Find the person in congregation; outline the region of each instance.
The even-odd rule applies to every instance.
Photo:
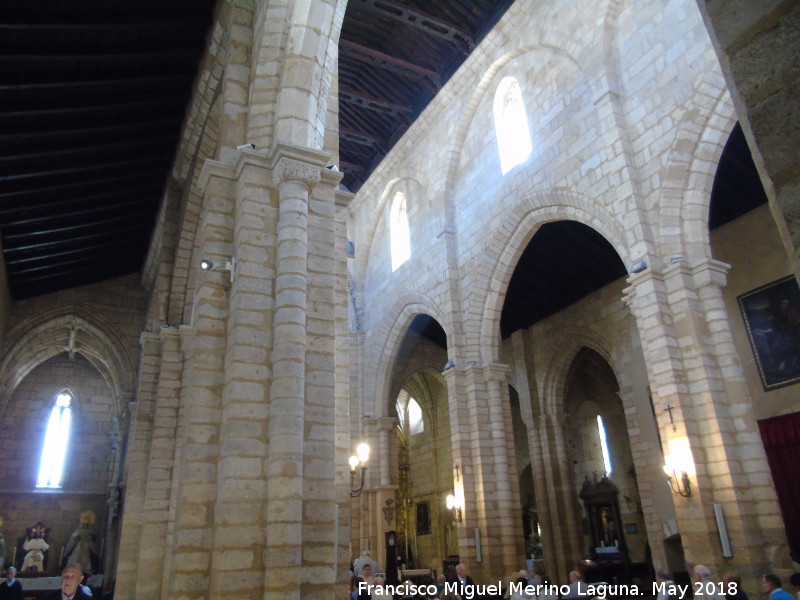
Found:
[[[21,582],[16,579],[16,567],[11,566],[7,569],[6,576],[6,580],[0,586],[0,600],[22,600],[23,596],[23,591]]]
[[[718,592],[717,587],[712,579],[711,572],[707,566],[700,564],[694,566],[692,574],[694,597],[698,599],[709,600],[725,600],[724,596]]]
[[[784,590],[782,588],[782,584],[781,579],[776,575],[771,573],[763,575],[762,584],[762,589],[768,596],[768,600],[794,600],[793,596]]]
[[[741,578],[737,572],[733,571],[728,571],[723,576],[723,588],[725,600],[748,600],[748,597],[742,588],[741,582]]]
[[[574,570],[569,573],[569,578],[570,582],[569,587],[569,592],[562,597],[566,600],[569,599],[574,599],[588,596],[588,592],[586,584],[582,580],[580,572],[576,570]]]
[[[87,596],[80,585],[83,578],[83,574],[80,566],[76,564],[68,564],[63,570],[61,576],[61,586],[59,590],[48,596],[47,600],[88,600],[92,596]]]

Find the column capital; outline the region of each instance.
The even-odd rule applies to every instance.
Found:
[[[498,363],[491,363],[482,367],[482,371],[485,379],[488,381],[494,381],[507,382],[511,373],[511,369],[509,365]]]
[[[298,181],[307,186],[310,192],[319,183],[322,177],[322,171],[329,159],[329,154],[312,149],[279,142],[273,148],[270,155],[270,164],[273,174],[273,182],[275,186],[291,181]]]

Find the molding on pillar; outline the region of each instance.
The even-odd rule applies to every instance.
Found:
[[[269,153],[269,166],[273,173],[273,183],[277,186],[289,181],[298,181],[304,184],[311,190],[322,180],[322,171],[330,158],[330,154],[313,149],[280,142],[278,142]]]
[[[512,370],[509,365],[501,363],[491,363],[482,367],[481,368],[486,381],[491,381],[495,380],[508,382],[509,381]]]

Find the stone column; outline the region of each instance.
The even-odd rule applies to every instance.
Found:
[[[214,517],[216,497],[224,365],[226,346],[226,324],[230,280],[228,271],[198,272],[195,281],[193,323],[182,332],[185,361],[179,420],[179,436],[176,442],[176,465],[173,490],[174,524],[171,555],[165,562],[170,562],[168,591],[161,594],[172,600],[191,600],[209,597]],[[233,192],[229,180],[212,176],[205,187],[203,214],[198,228],[196,261],[202,258],[223,262],[232,256],[230,224]]]
[[[271,330],[273,266],[270,257],[275,209],[268,181],[267,160],[259,153],[242,152],[235,168],[209,161],[204,166],[200,184],[218,178],[229,182],[234,194],[232,253],[224,261],[231,262],[232,274],[227,270],[220,275],[230,281],[230,286],[226,333],[219,447],[210,592],[213,598],[232,597],[258,599],[262,597],[264,533],[259,526],[259,515],[263,515],[266,490],[264,463],[266,457],[267,401],[270,373],[267,363],[272,339]]]
[[[717,572],[734,566],[720,556],[718,534],[712,506],[719,503],[728,515],[730,531],[734,536],[736,566],[745,573],[763,569],[770,561],[764,536],[752,514],[751,499],[743,497],[744,491],[752,488],[742,460],[743,452],[748,455],[748,468],[760,482],[767,471],[762,448],[757,449],[758,441],[750,404],[734,351],[720,288],[724,285],[727,266],[713,261],[702,261],[693,267],[679,263],[659,272],[649,270],[631,277],[625,298],[637,320],[665,453],[682,455],[685,468],[690,473],[691,497],[673,496],[675,511],[687,561],[708,564]],[[735,412],[738,424],[732,419]]]
[[[509,473],[508,465],[514,463],[508,453],[508,435],[510,431],[510,408],[507,384],[508,366],[493,364],[482,368],[470,363],[465,370],[455,367],[444,372],[448,387],[448,396],[451,424],[453,464],[459,465],[460,481],[454,481],[455,496],[464,498],[463,520],[458,526],[459,549],[460,557],[482,581],[493,581],[516,569],[523,558],[521,542],[514,544],[515,525],[519,520],[518,484]],[[480,531],[480,563],[475,542],[475,529]]]
[[[334,358],[335,362],[335,425],[336,437],[335,462],[336,482],[335,486],[338,511],[336,535],[338,546],[336,558],[337,574],[337,589],[346,590],[349,583],[348,565],[354,556],[350,549],[351,531],[351,503],[348,495],[351,418],[350,350],[351,340],[348,323],[349,306],[348,269],[346,252],[347,232],[346,224],[349,204],[353,195],[340,191],[336,191],[335,239],[334,246],[336,289]]]
[[[278,202],[275,281],[275,300],[272,327],[273,343],[271,360],[272,380],[269,389],[268,454],[265,466],[267,481],[266,530],[264,576],[264,598],[301,598],[302,585],[312,577],[303,567],[304,473],[305,447],[306,362],[308,297],[308,229],[310,192],[320,180],[320,160],[311,152],[278,144],[271,158],[274,184],[278,191]]]
[[[152,571],[153,565],[163,565],[168,546],[168,530],[169,510],[172,499],[172,479],[174,467],[174,453],[177,428],[179,396],[183,363],[178,330],[168,327],[162,327],[158,334],[148,334],[156,339],[160,348],[159,371],[154,416],[154,425],[149,455],[144,512],[137,573]],[[161,598],[163,577],[136,577],[136,597]]]
[[[665,270],[664,275],[670,299],[674,324],[681,333],[681,346],[685,357],[686,373],[691,389],[693,427],[699,436],[697,452],[692,449],[697,465],[699,494],[704,486],[710,489],[709,497],[724,510],[736,560],[736,567],[755,582],[770,565],[774,568],[779,564],[772,558],[785,543],[784,533],[769,522],[780,514],[772,486],[767,486],[768,494],[762,488],[764,481],[772,481],[753,411],[752,405],[730,331],[729,318],[722,294],[729,266],[714,260],[703,260],[691,266],[679,264]],[[719,569],[731,568],[730,561],[721,561]],[[712,513],[706,516],[716,527]],[[762,529],[759,519],[768,525]],[[785,568],[790,568],[788,561],[784,561]]]
[[[486,486],[484,491],[494,505],[494,515],[487,514],[487,549],[490,559],[490,569],[493,574],[503,575],[514,571],[524,558],[522,538],[519,533],[519,525],[521,518],[521,509],[519,501],[519,484],[515,469],[509,467],[515,464],[512,418],[508,386],[509,366],[500,364],[491,364],[483,367],[483,376],[486,382],[488,397],[490,440],[490,447],[493,460],[492,473],[493,484]]]
[[[148,469],[148,460],[152,434],[157,381],[159,369],[160,351],[157,334],[145,333],[139,338],[142,349],[141,357],[137,401],[130,404],[131,417],[128,435],[125,482],[125,509],[120,537],[116,592],[120,598],[134,598],[138,575],[138,566],[144,513],[146,485]]]

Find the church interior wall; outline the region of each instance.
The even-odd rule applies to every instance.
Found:
[[[762,205],[736,220],[713,231],[711,239],[714,257],[733,266],[728,275],[728,283],[723,290],[734,339],[746,380],[756,419],[764,419],[800,411],[800,402],[795,385],[765,391],[760,378],[754,354],[747,333],[738,301],[739,296],[792,274],[792,266],[785,252],[771,212],[767,205]]]
[[[138,276],[134,275],[12,303],[7,318],[12,325],[4,349],[4,360],[15,359],[6,365],[19,374],[20,379],[0,410],[0,446],[3,458],[0,468],[0,509],[7,546],[6,559],[11,561],[15,539],[39,521],[50,528],[47,572],[58,574],[61,552],[85,511],[93,512],[96,520],[90,529],[100,541],[104,539],[110,510],[117,497],[109,495],[119,471],[117,448],[112,443],[127,421],[128,402],[132,399],[136,364],[135,351],[144,323],[146,296],[139,284]],[[40,491],[35,488],[45,430],[56,394],[67,388],[74,396],[72,430],[67,454],[63,487],[57,490]],[[68,353],[70,325],[77,322],[72,358]],[[32,338],[25,334],[51,322],[56,324]]]
[[[50,574],[58,574],[60,555],[72,531],[79,526],[81,512],[92,511],[97,519],[93,529],[98,535],[103,531],[107,508],[106,497],[113,467],[112,438],[113,422],[118,413],[111,392],[99,372],[79,354],[72,360],[64,353],[41,364],[28,375],[15,391],[4,412],[0,426],[5,431],[15,433],[1,438],[3,460],[0,469],[0,478],[4,483],[0,498],[0,514],[4,516],[9,560],[13,551],[12,542],[39,521],[51,529],[48,541],[51,547],[47,569]],[[74,396],[72,430],[66,459],[63,489],[55,491],[40,491],[35,489],[42,443],[55,395],[67,387]]]

